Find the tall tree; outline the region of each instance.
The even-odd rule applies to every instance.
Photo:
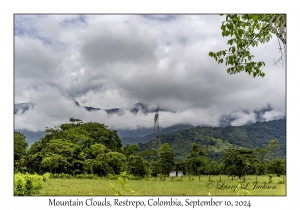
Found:
[[[159,149],[160,153],[160,159],[159,164],[160,162],[161,171],[163,175],[168,175],[171,171],[175,162],[174,155],[174,154],[171,150],[171,148],[169,144],[168,143],[164,143]]]
[[[22,156],[26,153],[26,148],[28,147],[28,143],[26,142],[25,137],[22,133],[18,132],[14,132],[14,157],[15,165],[16,167],[16,162],[20,160]]]
[[[138,146],[134,144],[132,145],[127,144],[121,149],[123,149],[123,153],[127,156],[125,157],[129,157],[129,156],[134,154],[139,148]]]
[[[229,74],[234,74],[243,71],[254,77],[259,76],[263,77],[266,75],[261,71],[261,67],[266,65],[263,61],[253,61],[254,55],[251,54],[251,47],[255,47],[262,43],[266,43],[270,41],[273,34],[277,36],[281,55],[279,59],[274,63],[276,64],[283,61],[285,56],[286,42],[286,15],[282,14],[246,14],[242,15],[232,14],[227,14],[225,22],[224,20],[221,26],[222,34],[223,37],[231,36],[227,43],[230,45],[229,49],[218,51],[220,52],[209,52],[209,56],[213,57],[219,63],[217,64],[224,63],[231,68],[226,69]]]
[[[258,161],[253,151],[252,150],[244,149],[228,149],[224,154],[223,160],[224,162],[224,167],[226,171],[226,174],[230,176],[237,176],[240,178],[243,176],[250,174],[254,174],[256,170],[256,165]]]
[[[143,177],[147,174],[147,170],[145,162],[140,156],[139,156],[132,155],[128,157],[128,161],[127,166],[129,173],[137,177]]]
[[[260,175],[265,175],[266,173],[267,168],[266,165],[265,160],[269,153],[269,152],[268,148],[256,148],[254,152],[255,152],[256,155],[259,162],[259,164],[257,166],[257,174]]]
[[[277,155],[277,151],[280,149],[280,145],[278,141],[279,140],[274,139],[272,140],[270,140],[268,145],[267,148],[269,150],[270,154],[275,156]]]
[[[56,139],[63,139],[68,140],[76,144],[81,145],[82,149],[87,148],[94,144],[98,143],[102,144],[108,148],[108,149],[120,152],[122,146],[121,141],[117,133],[118,132],[114,130],[110,130],[103,124],[92,122],[82,123],[82,121],[78,119],[74,119],[80,121],[80,123],[66,123],[54,128],[46,128],[46,136],[41,139],[41,143],[45,145],[51,140]]]
[[[286,160],[284,159],[276,158],[268,162],[267,166],[268,168],[268,172],[272,174],[276,174],[278,176],[282,175],[286,173]]]
[[[197,144],[196,143],[192,143],[191,148],[192,146],[192,151],[189,155],[187,159],[188,168],[187,166],[187,168],[191,170],[195,175],[198,175],[199,172],[202,173],[207,163],[207,158],[204,156],[206,152]]]

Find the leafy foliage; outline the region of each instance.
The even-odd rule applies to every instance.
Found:
[[[128,158],[131,154],[132,156],[139,148],[138,146],[133,144],[133,145],[126,144],[123,148],[123,152]]]
[[[168,175],[171,171],[175,162],[174,155],[174,154],[171,150],[171,148],[169,144],[165,143],[159,148],[160,152],[160,159],[159,161],[161,169],[161,173],[165,175]]]
[[[137,177],[144,177],[148,172],[147,170],[145,161],[140,157],[139,156],[131,155],[128,159],[128,163],[127,167],[128,167],[129,174],[131,174]]]
[[[279,14],[246,14],[242,15],[232,14],[228,14],[225,21],[221,24],[222,36],[225,37],[229,36],[231,37],[228,41],[229,49],[220,51],[215,53],[213,52],[209,52],[209,56],[214,58],[219,64],[224,63],[228,66],[232,66],[226,70],[230,74],[234,74],[243,71],[254,77],[259,76],[263,77],[266,75],[261,71],[261,67],[266,65],[263,61],[253,61],[254,56],[250,51],[250,47],[255,47],[261,43],[265,43],[269,42],[272,37],[272,34],[274,34],[281,40],[284,45],[286,44],[286,16]]]
[[[242,149],[230,149],[225,152],[224,157],[225,158],[223,158],[225,170],[227,175],[232,176],[237,176],[240,178],[245,175],[254,174],[256,170],[256,167],[255,167],[258,162],[257,158],[252,150]]]
[[[33,193],[37,193],[40,188],[41,190],[44,181],[48,181],[49,179],[49,174],[41,176],[36,174],[30,174],[26,173],[26,174],[25,174],[18,173],[14,174],[14,194],[15,196],[32,195]],[[44,176],[45,178],[45,179],[43,178]]]
[[[18,132],[14,132],[14,161],[16,161],[20,160],[21,157],[26,153],[26,149],[28,145],[28,144],[25,139],[25,137],[22,133]]]
[[[82,123],[80,120],[79,123],[67,123],[63,124],[58,127],[50,128],[46,128],[46,136],[40,141],[44,144],[54,139],[63,139],[71,141],[73,143],[77,144],[83,148],[83,149],[89,147],[94,144],[99,143],[104,145],[111,150],[120,151],[122,146],[121,141],[116,131],[107,129],[106,125],[94,122]]]
[[[267,165],[269,173],[274,174],[278,175],[276,176],[284,175],[286,172],[286,160],[284,159],[276,158],[273,160],[269,161],[268,165]]]
[[[212,174],[216,175],[226,173],[233,176],[243,176],[246,174],[265,174],[272,173],[281,175],[285,173],[285,160],[281,159],[271,160],[275,156],[279,156],[280,149],[282,149],[282,139],[285,139],[285,132],[280,131],[285,124],[285,120],[262,123],[258,123],[248,126],[217,128],[212,128],[206,127],[189,129],[172,134],[165,135],[162,139],[163,143],[159,150],[145,150],[141,152],[137,152],[139,148],[135,145],[125,145],[122,149],[118,145],[119,138],[114,132],[110,132],[103,124],[86,123],[76,119],[72,119],[73,123],[63,124],[57,128],[51,129],[47,128],[48,134],[37,142],[33,144],[31,148],[22,155],[15,165],[17,171],[42,174],[47,172],[55,178],[68,178],[72,177],[83,178],[99,176],[105,177],[109,177],[117,179],[122,172],[126,172],[137,180],[150,174],[154,177],[164,177],[174,170],[196,175],[205,174]],[[247,140],[246,143],[252,142],[252,135],[254,140],[259,142],[258,136],[262,138],[271,139],[267,145],[264,140],[263,146],[253,150],[247,149],[228,143],[235,139],[242,145],[244,142],[239,138]],[[216,159],[209,159],[212,151],[208,148],[215,148],[221,151],[226,151],[222,162]],[[187,153],[183,160],[175,160],[174,148],[178,148],[177,154],[182,151]],[[87,124],[92,128],[82,128]],[[229,147],[219,148],[222,144]],[[279,136],[279,141],[272,137]],[[108,135],[116,135],[113,139]],[[48,176],[44,176],[43,179],[46,181]],[[277,135],[272,135],[274,131]],[[19,138],[23,136],[18,134]],[[220,139],[224,137],[229,139]],[[266,134],[265,138],[262,134]],[[229,149],[233,147],[237,149]],[[189,146],[189,150],[185,149]],[[24,182],[20,179],[20,183]]]
[[[190,146],[192,147],[192,151],[188,156],[187,160],[186,161],[187,168],[189,169],[189,172],[193,172],[193,174],[198,175],[198,173],[202,173],[205,172],[205,168],[207,164],[207,158],[204,156],[206,152],[198,144],[194,143]]]

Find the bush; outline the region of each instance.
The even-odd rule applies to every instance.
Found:
[[[124,179],[133,180],[139,180],[142,178],[138,177],[137,177],[131,174],[127,174],[126,172],[122,172],[118,175],[109,174],[108,173],[107,178],[111,180],[116,180],[120,177]]]
[[[49,181],[50,177],[51,176],[49,172],[46,173],[42,175],[43,179],[44,182]]]
[[[42,176],[35,174],[31,174],[25,173],[27,174],[16,173],[14,176],[14,195],[17,196],[27,195],[31,195],[38,192],[37,190],[41,188],[43,184],[43,180],[44,180],[43,176]],[[46,178],[50,176],[50,173],[49,175],[45,175]]]
[[[57,174],[52,174],[51,172],[50,177],[53,178],[72,178],[72,175],[63,173]]]
[[[41,188],[42,188],[43,182],[43,177],[39,175],[35,174],[31,175],[33,174],[26,174],[25,177],[26,175],[26,179],[31,181],[32,188],[33,190],[37,190]]]
[[[107,176],[108,179],[113,180],[115,180],[119,177],[109,173]]]
[[[89,179],[94,179],[98,178],[98,176],[94,174],[84,174],[84,178]]]
[[[23,175],[19,173],[18,173],[14,175],[14,195],[17,196],[21,195],[25,195],[26,189],[26,181],[24,175]]]
[[[93,174],[78,174],[74,175],[62,173],[58,174],[50,174],[51,178],[63,178],[61,179],[68,178],[84,179],[93,179],[100,178],[97,175]],[[117,178],[118,177],[114,178],[117,179]],[[112,174],[111,176],[113,176]]]

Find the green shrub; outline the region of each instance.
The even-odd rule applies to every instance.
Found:
[[[81,179],[85,178],[84,175],[85,174],[79,174],[75,175],[75,178],[77,178]]]
[[[90,179],[94,179],[98,178],[98,176],[94,174],[85,174],[85,178]]]
[[[115,180],[119,177],[112,174],[108,174],[107,177],[107,178],[111,180]]]
[[[14,195],[18,196],[27,195],[31,195],[38,192],[37,190],[41,188],[43,184],[43,176],[42,176],[35,174],[31,174],[25,173],[27,174],[16,173],[14,176]]]
[[[50,177],[51,176],[49,172],[46,173],[42,175],[43,179],[44,182],[49,181]]]
[[[24,176],[27,176],[27,179],[31,181],[32,188],[33,190],[37,190],[41,188],[42,188],[43,182],[43,177],[39,175],[35,174],[27,174]]]
[[[63,173],[58,174],[58,177],[56,178],[72,178],[72,175]]]
[[[97,175],[93,174],[78,174],[74,175],[62,173],[58,174],[50,174],[50,177],[53,178],[57,178],[61,179],[68,178],[85,179],[93,179],[100,178]],[[117,179],[117,177],[113,178],[115,177],[112,175],[110,175],[110,178],[113,179]]]
[[[14,175],[14,195],[18,196],[23,195],[25,195],[26,189],[26,182],[25,178],[22,174],[18,173]]]

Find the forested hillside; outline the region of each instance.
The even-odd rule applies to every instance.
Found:
[[[263,175],[267,173],[279,174],[285,174],[285,131],[285,120],[280,120],[255,124],[246,126],[218,128],[214,127],[198,127],[161,135],[162,144],[153,149],[151,141],[137,145],[122,144],[117,131],[108,129],[104,124],[93,122],[84,123],[79,119],[70,118],[70,122],[44,130],[47,134],[38,141],[32,144],[29,149],[24,135],[19,132],[14,132],[14,166],[15,172],[42,174],[48,172],[54,174],[61,173],[74,175],[81,174],[96,174],[100,176],[113,176],[125,172],[136,177],[143,177],[150,174],[155,177],[159,174],[166,176],[173,170],[182,170],[186,174],[227,174],[241,177],[247,174],[256,174]]]
[[[280,148],[277,155],[280,156],[285,156],[286,152],[286,119],[277,120],[266,122],[257,122],[251,125],[220,127],[199,127],[183,130],[173,133],[161,135],[161,143],[168,143],[174,151],[176,157],[180,159],[187,156],[191,151],[191,143],[195,142],[195,143],[199,144],[208,151],[210,156],[218,158],[222,156],[222,151],[229,148],[237,148],[242,147],[252,149],[259,147],[263,148],[267,146],[270,140],[277,139],[280,145]],[[140,151],[151,149],[151,141],[146,143],[139,143]]]

